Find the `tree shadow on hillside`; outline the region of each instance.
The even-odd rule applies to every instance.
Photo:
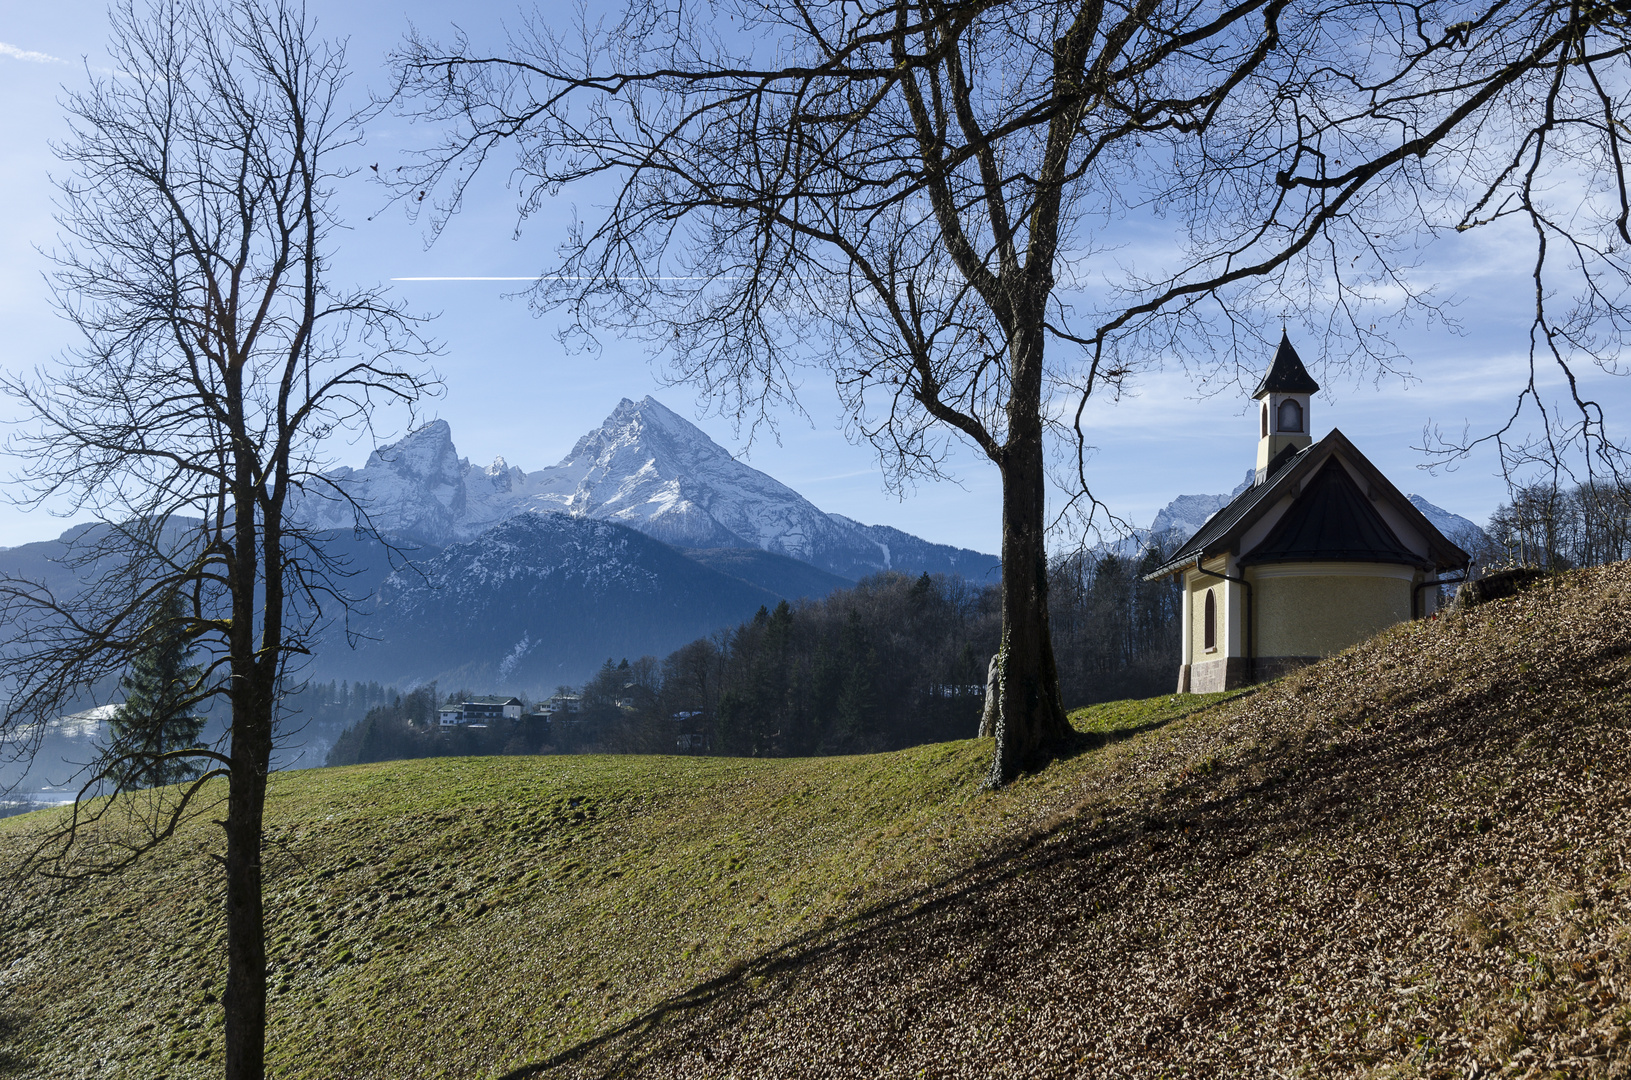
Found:
[[[1059,754],[1057,760],[1067,760],[1088,752],[1158,730],[1199,714],[1225,707],[1231,707],[1261,692],[1269,683],[1264,683],[1183,711],[1149,720],[1144,723],[1106,730],[1085,730],[1073,728],[1073,739]]]
[[[24,1026],[10,1010],[0,1010],[0,1077],[22,1076],[32,1063],[16,1049]]]
[[[1007,931],[1002,919],[1021,916],[997,906],[996,892],[1023,878],[1042,918],[1063,889],[1085,890],[1142,876],[1150,865],[1180,861],[1201,872],[1222,872],[1248,853],[1321,836],[1340,837],[1353,816],[1351,795],[1357,783],[1373,791],[1398,791],[1385,815],[1404,819],[1422,795],[1402,780],[1426,762],[1441,771],[1468,768],[1508,756],[1518,730],[1533,735],[1540,726],[1567,727],[1599,716],[1559,709],[1538,725],[1525,718],[1505,685],[1498,681],[1450,701],[1419,687],[1373,708],[1387,723],[1356,722],[1332,742],[1306,741],[1290,725],[1228,766],[1176,769],[1151,805],[1092,807],[1080,818],[1071,813],[946,880],[799,937],[683,992],[618,1026],[550,1057],[507,1072],[500,1080],[529,1080],[568,1070],[596,1076],[628,1075],[643,1063],[688,1050],[705,1052],[713,1039],[786,991],[801,972],[818,966],[856,963],[884,952],[917,951],[934,924],[959,909],[991,909],[988,918],[961,920],[999,938]],[[1189,712],[1115,733],[1080,733],[1069,757],[1166,726]]]

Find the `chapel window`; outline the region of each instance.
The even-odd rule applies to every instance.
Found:
[[[1204,598],[1204,607],[1203,630],[1204,648],[1208,651],[1216,650],[1216,603],[1213,589],[1208,589]]]
[[[1261,415],[1261,436],[1266,437],[1269,433],[1269,407],[1266,401],[1262,406]]]
[[[1303,432],[1303,408],[1296,399],[1288,398],[1280,404],[1278,412],[1278,430],[1282,432]]]

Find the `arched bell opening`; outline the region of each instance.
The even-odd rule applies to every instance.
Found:
[[[1304,415],[1302,405],[1294,398],[1288,398],[1281,402],[1278,411],[1278,431],[1285,433],[1302,433],[1304,429]]]

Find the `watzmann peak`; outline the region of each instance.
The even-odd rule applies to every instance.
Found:
[[[500,457],[484,468],[459,457],[446,421],[433,421],[371,455],[363,469],[339,469],[329,476],[368,509],[378,530],[436,546],[468,540],[522,512],[555,512],[623,524],[682,548],[756,548],[785,555],[852,579],[883,569],[960,573],[980,579],[995,571],[996,558],[932,543],[888,527],[870,526],[825,513],[787,486],[738,460],[693,424],[649,396],[637,402],[624,397],[601,425],[585,434],[559,463],[529,473]],[[304,513],[319,526],[349,527],[348,507],[341,500],[310,499]]]

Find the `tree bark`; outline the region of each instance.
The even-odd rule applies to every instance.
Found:
[[[226,876],[228,972],[223,999],[227,1080],[262,1080],[264,1074],[266,961],[262,893],[261,837],[266,784],[265,764],[270,750],[270,722],[253,724],[258,732],[234,732],[228,811],[225,827],[227,837]]]
[[[1009,406],[1009,435],[1002,458],[1002,582],[1001,705],[996,724],[996,746],[988,783],[996,787],[1042,766],[1070,739],[1071,729],[1061,702],[1048,610],[1045,498],[1045,465],[1040,404],[1042,341],[1039,325],[1031,334],[1015,335],[1014,387]]]
[[[275,533],[257,530],[256,480],[245,453],[236,461],[232,556],[232,658],[230,784],[226,821],[227,985],[223,997],[226,1080],[264,1080],[266,966],[261,848],[266,785],[272,744],[272,693],[276,678],[278,608],[283,598],[272,573],[279,555]],[[233,441],[242,443],[242,391],[232,370],[227,381],[229,414],[235,428]],[[261,642],[271,649],[256,650],[256,584],[265,572]]]

